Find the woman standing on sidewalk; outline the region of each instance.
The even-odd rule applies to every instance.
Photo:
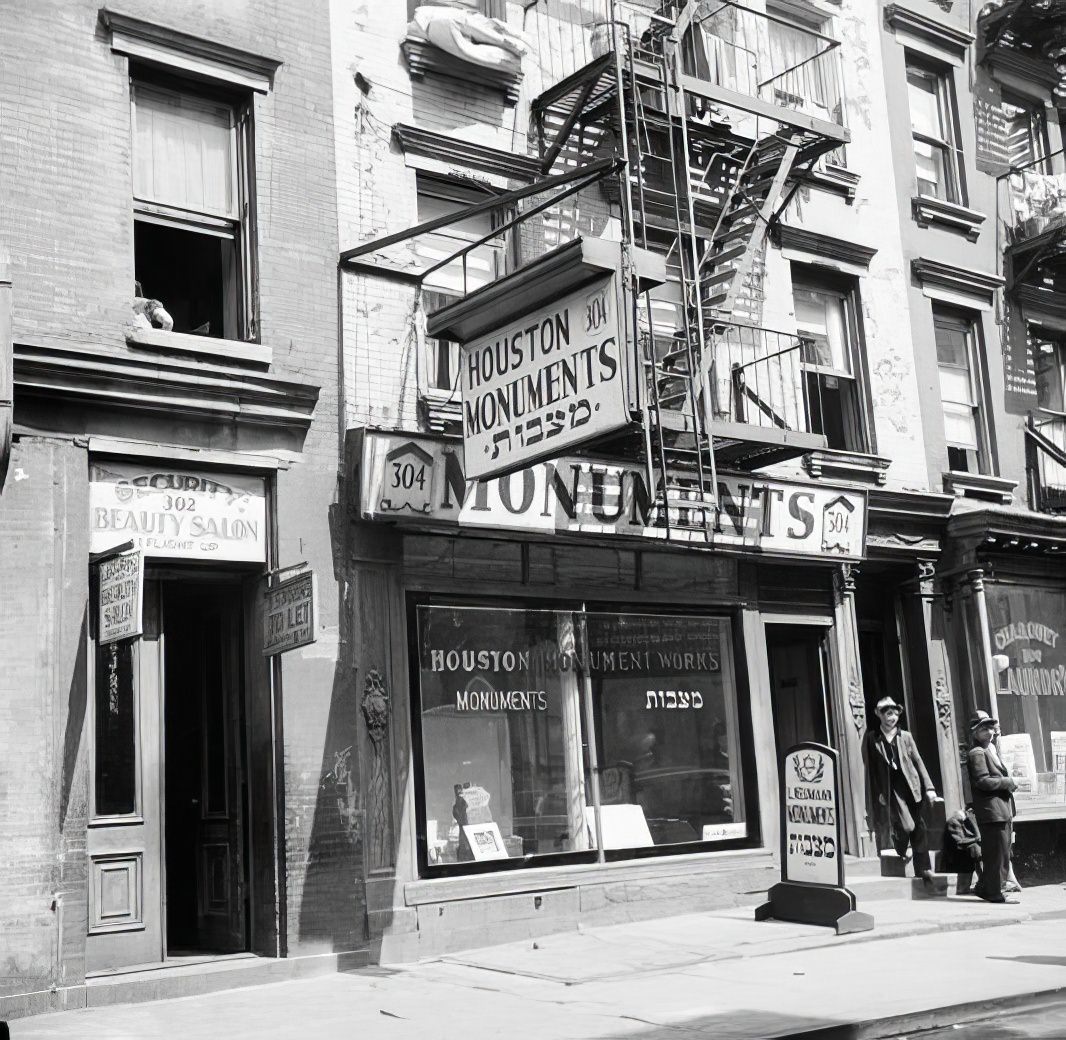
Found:
[[[982,713],[970,722],[974,745],[969,752],[967,759],[974,813],[980,830],[983,866],[980,879],[972,891],[981,898],[995,903],[1018,902],[1003,895],[1003,887],[1009,877],[1012,822],[1015,812],[1013,793],[1017,785],[1000,759],[992,743],[998,721]]]

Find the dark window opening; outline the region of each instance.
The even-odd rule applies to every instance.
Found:
[[[232,240],[161,225],[137,221],[135,225],[135,275],[145,297],[160,300],[174,321],[174,331],[214,337],[236,338],[236,313],[235,284],[236,252]]]

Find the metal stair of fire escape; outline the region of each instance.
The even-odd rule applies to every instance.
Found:
[[[726,196],[714,232],[699,267],[695,289],[699,294],[699,313],[694,317],[702,323],[701,348],[696,354],[697,370],[689,370],[690,353],[682,344],[657,359],[659,404],[664,413],[689,397],[691,385],[697,386],[705,425],[713,441],[716,463],[747,469],[761,467],[795,456],[798,451],[770,427],[753,425],[741,431],[741,436],[721,436],[727,427],[737,426],[714,421],[708,391],[713,379],[715,327],[731,317],[748,282],[760,246],[776,214],[780,212],[785,187],[798,165],[807,161],[808,144],[800,135],[784,130],[760,139],[751,147]],[[767,411],[766,405],[748,391],[754,406]]]

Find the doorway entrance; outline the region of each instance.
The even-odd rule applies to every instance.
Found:
[[[94,973],[161,962],[174,955],[231,953],[249,950],[246,723],[243,690],[244,593],[241,576],[214,576],[205,571],[174,569],[144,575],[144,635],[95,649],[92,709],[91,817],[87,837],[90,868],[87,972]]]
[[[163,585],[163,628],[166,647],[164,681],[164,834],[166,943],[168,955],[195,952],[236,952],[248,949],[245,868],[246,773],[241,669],[242,651],[241,596],[239,587],[169,581]]]
[[[827,640],[828,628],[823,626],[773,623],[765,626],[776,747],[778,758],[793,745],[806,740],[833,746],[829,692],[829,678]]]

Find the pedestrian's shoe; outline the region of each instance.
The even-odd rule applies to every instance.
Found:
[[[973,890],[971,886],[960,882],[961,883],[957,883],[955,894],[959,896],[972,894]]]
[[[1022,889],[1019,883],[1015,881],[1007,881],[1002,887],[1003,892],[1010,893],[1020,892]]]

